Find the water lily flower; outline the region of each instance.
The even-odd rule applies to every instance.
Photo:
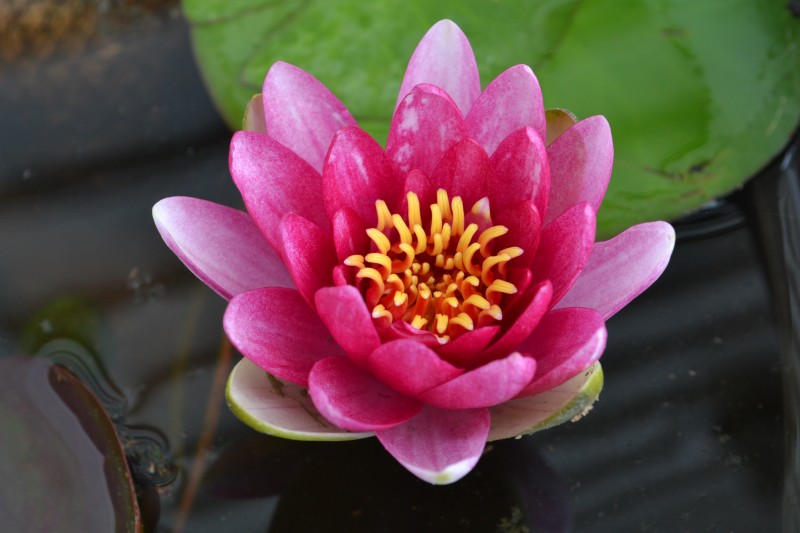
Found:
[[[268,71],[261,94],[248,105],[245,128],[231,139],[230,172],[243,197],[247,212],[192,198],[166,198],[154,206],[154,221],[167,244],[200,279],[229,301],[223,329],[244,358],[229,379],[228,401],[242,420],[265,432],[296,439],[343,440],[375,435],[390,454],[415,475],[432,483],[452,483],[475,466],[488,440],[510,437],[553,423],[553,418],[598,371],[606,340],[605,321],[645,289],[663,272],[674,246],[674,230],[665,221],[636,225],[608,241],[595,242],[595,218],[612,173],[613,147],[609,125],[602,115],[576,121],[565,111],[545,111],[537,78],[529,67],[519,64],[503,72],[482,91],[475,59],[466,35],[447,19],[431,27],[414,52],[402,82],[385,149],[360,128],[345,106],[318,80],[297,67],[279,61]]]

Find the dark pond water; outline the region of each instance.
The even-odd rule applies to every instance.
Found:
[[[603,360],[607,384],[600,400],[587,418],[523,439],[495,443],[472,474],[454,486],[430,487],[407,473],[388,456],[374,439],[340,444],[288,442],[258,434],[231,416],[224,402],[224,378],[239,357],[223,337],[221,318],[226,303],[194,278],[165,247],[152,223],[150,209],[157,200],[172,195],[196,196],[235,206],[241,203],[227,171],[228,130],[220,122],[194,66],[185,25],[175,7],[148,8],[145,1],[138,8],[100,17],[105,22],[78,41],[41,48],[29,43],[0,67],[0,356],[35,354],[61,362],[93,390],[112,418],[133,473],[143,524],[151,531],[483,531],[772,531],[797,529],[797,445],[799,273],[797,160],[777,163],[745,189],[679,225],[679,241],[669,268],[652,289],[608,322],[609,342]],[[6,463],[2,484],[37,474],[42,482],[22,484],[29,500],[57,498],[63,487],[46,469]],[[109,499],[88,490],[75,499],[75,508],[109,509]],[[89,438],[84,454],[99,461],[112,457]],[[95,483],[122,491],[107,467]],[[0,430],[8,436],[17,426],[2,418]]]

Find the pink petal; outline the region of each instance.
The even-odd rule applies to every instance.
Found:
[[[659,277],[666,267],[674,247],[675,239],[674,229],[667,223],[661,221],[641,224],[632,227],[610,240],[595,244],[591,255],[580,276],[570,290],[556,307],[588,307],[596,310],[606,319],[612,316],[650,286]]]
[[[399,394],[345,357],[330,357],[317,363],[313,368],[309,377],[309,392],[316,407],[325,418],[339,427],[352,431],[369,431],[389,428],[402,423],[420,412],[422,405],[419,401]]]
[[[226,299],[230,299],[233,295],[260,287],[271,286],[290,287],[294,286],[284,265],[247,213],[199,199],[184,197],[173,197],[161,200],[153,208],[153,216],[158,230],[168,246],[198,278]]]
[[[334,137],[330,150],[323,166],[323,188],[326,210],[330,218],[339,210],[345,207],[352,209],[364,220],[369,222],[376,221],[375,201],[381,199],[386,200],[390,208],[399,195],[402,183],[395,178],[392,164],[379,144],[367,133],[356,127],[350,127],[339,131]]]
[[[541,221],[538,210],[532,201],[521,201],[506,208],[493,216],[493,224],[508,227],[508,233],[498,238],[496,249],[502,249],[514,246],[521,247],[524,253],[511,264],[529,266],[536,255],[539,243],[541,227]]]
[[[472,139],[466,138],[453,145],[444,155],[432,174],[431,179],[436,189],[445,189],[450,197],[461,196],[466,211],[471,209],[474,203],[486,196],[489,184],[495,181],[494,173],[488,156],[482,147]]]
[[[394,389],[402,394],[415,397],[428,390],[454,378],[464,372],[443,360],[431,349],[418,342],[411,340],[397,340],[382,345],[369,355],[368,366],[373,375]]]
[[[246,107],[243,119],[243,130],[258,132],[264,134],[266,133],[266,125],[265,120],[262,94],[260,93],[253,96],[248,103]]]
[[[595,310],[583,308],[567,308],[553,311],[544,318],[533,333],[517,348],[522,352],[530,354],[537,362],[537,374],[529,385],[519,393],[517,397],[530,396],[557,387],[589,367],[599,359],[605,347],[607,334],[603,319]]]
[[[268,134],[273,138],[293,151],[310,164],[317,172],[321,171],[326,154],[335,133],[342,128],[356,125],[356,121],[345,107],[324,85],[311,75],[297,67],[283,62],[275,62],[269,71],[263,85],[264,111]]]
[[[364,253],[364,250],[368,250],[370,245],[370,240],[366,233],[368,227],[364,221],[352,210],[348,208],[343,208],[335,213],[331,221],[332,225],[333,237],[338,260],[342,262],[351,255]]]
[[[536,257],[532,266],[534,281],[549,279],[553,286],[552,304],[557,303],[571,287],[581,272],[589,257],[594,243],[596,218],[594,211],[588,204],[582,203],[574,206],[565,212],[555,220],[545,226],[542,232]]]
[[[249,359],[268,372],[282,379],[304,386],[308,385],[308,375],[315,363],[323,358],[334,355],[342,355],[342,350],[331,338],[325,326],[296,290],[270,287],[239,294],[232,299],[225,312],[223,323],[226,334],[235,347]]]
[[[288,213],[297,213],[326,229],[329,223],[323,210],[322,180],[319,174],[307,163],[284,146],[267,136],[259,133],[240,131],[235,134],[231,142],[229,161],[230,172],[245,201],[245,205],[263,233],[276,250],[281,251],[279,227],[282,217]]]
[[[504,322],[510,322],[510,326],[501,337],[478,357],[478,361],[483,362],[505,355],[514,349],[525,339],[529,336],[549,309],[553,290],[550,282],[546,279],[522,294],[519,300],[514,303],[513,309],[504,311],[508,316],[504,317]]]
[[[504,138],[513,132],[525,127],[532,127],[543,140],[546,132],[546,122],[541,91],[538,81],[532,70],[526,65],[516,65],[503,72],[488,85],[475,102],[465,119],[470,137],[479,142],[489,154],[492,154]]]
[[[236,416],[258,431],[288,439],[311,441],[341,441],[358,439],[372,436],[372,433],[353,433],[347,432],[331,424],[317,412],[305,388],[270,375],[245,357],[236,364],[230,375],[226,392],[226,398],[231,409]]]
[[[435,484],[450,484],[460,479],[472,470],[482,454],[491,423],[487,409],[456,410],[447,410],[426,406],[418,415],[405,423],[386,430],[377,431],[376,435],[387,451],[407,469],[422,480]]]
[[[412,339],[430,348],[437,348],[441,346],[436,337],[436,336],[426,330],[420,330],[415,328],[406,322],[402,321],[395,321],[388,327],[381,328],[378,332],[381,338],[382,342],[389,342],[404,339]]]
[[[369,312],[362,296],[356,288],[350,285],[322,288],[315,295],[315,300],[317,311],[333,337],[340,346],[361,366],[366,366],[367,356],[381,344]]]
[[[513,132],[505,138],[491,157],[491,162],[497,179],[490,184],[488,192],[493,211],[501,212],[509,206],[523,200],[532,200],[540,214],[546,213],[550,188],[551,174],[546,149],[541,137],[531,128],[525,128]]]
[[[395,165],[395,168],[402,176],[413,169],[417,169],[430,176],[439,161],[454,144],[467,136],[466,127],[460,112],[449,99],[440,96],[422,86],[417,86],[402,100],[393,117],[386,146],[386,152]]]
[[[396,107],[399,107],[404,98],[418,85],[424,83],[435,85],[445,91],[454,99],[462,114],[466,115],[481,92],[481,88],[477,65],[468,39],[457,25],[449,20],[443,20],[438,22],[426,33],[411,57],[399,92]]]
[[[298,290],[312,307],[314,306],[314,295],[321,287],[333,285],[332,272],[337,263],[335,250],[330,236],[316,225],[301,216],[290,213],[284,217],[281,223],[281,235],[283,243],[285,263]]]
[[[463,409],[488,407],[502,403],[516,396],[532,379],[536,371],[536,360],[518,353],[512,353],[504,358],[496,360],[461,375],[421,394],[417,397],[427,404],[447,409]]]
[[[612,171],[614,155],[610,126],[604,116],[593,116],[576,123],[556,139],[547,149],[549,159],[551,180],[550,199],[545,219],[545,223],[554,219],[576,203],[587,202],[597,212],[606,191]]]
[[[437,352],[443,359],[461,368],[474,368],[480,364],[476,362],[476,358],[489,346],[500,330],[500,326],[484,326],[465,333],[455,339],[440,347]]]
[[[437,191],[429,177],[421,171],[414,169],[407,174],[404,185],[404,193],[399,212],[404,214],[408,212],[408,207],[407,196],[409,192],[415,193],[419,201],[423,228],[429,225],[431,216],[429,206],[434,203],[436,203]]]

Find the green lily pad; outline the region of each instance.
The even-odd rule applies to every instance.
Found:
[[[226,389],[226,398],[233,413],[244,422],[258,431],[271,435],[295,440],[318,441],[343,441],[359,439],[372,436],[372,433],[358,433],[345,431],[331,424],[320,415],[314,406],[306,389],[295,384],[283,381],[269,374],[246,358],[242,359],[235,367],[229,377]]]
[[[215,101],[232,127],[239,130],[246,103],[260,88],[269,66],[279,59],[293,63],[312,73],[338,95],[364,128],[380,141],[384,141],[405,66],[419,39],[439,19],[450,18],[460,25],[473,45],[484,86],[507,67],[519,63],[531,64],[540,79],[547,107],[567,108],[580,117],[602,114],[609,119],[615,139],[616,164],[609,191],[599,215],[599,235],[608,237],[634,223],[657,219],[672,219],[729,191],[755,173],[784,147],[800,116],[800,24],[782,1],[734,0],[727,2],[687,2],[683,0],[545,0],[534,2],[487,2],[392,0],[377,3],[352,0],[265,2],[258,0],[183,0],[184,11],[190,23],[196,55]]]
[[[0,418],[4,422],[0,437],[0,510],[3,531],[22,531],[141,532],[142,526],[131,476],[123,450],[110,419],[91,392],[67,370],[40,358],[9,357],[0,360]]]

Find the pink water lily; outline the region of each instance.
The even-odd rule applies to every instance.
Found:
[[[648,287],[664,270],[674,246],[674,229],[664,221],[635,225],[611,240],[595,243],[595,217],[612,174],[613,148],[609,125],[602,115],[575,122],[565,111],[545,111],[537,78],[526,65],[510,67],[482,90],[469,40],[451,20],[434,24],[414,51],[402,83],[385,150],[360,128],[342,103],[314,77],[295,66],[278,62],[268,71],[262,94],[250,101],[244,123],[249,130],[235,133],[230,147],[230,172],[245,201],[247,213],[194,198],[167,198],[154,206],[154,219],[166,243],[201,280],[230,301],[224,319],[225,332],[245,358],[230,376],[228,400],[242,419],[263,431],[296,439],[340,440],[375,435],[390,454],[417,476],[432,483],[450,483],[472,470],[488,441],[529,431],[565,402],[566,386],[584,382],[606,346],[605,320]]]

